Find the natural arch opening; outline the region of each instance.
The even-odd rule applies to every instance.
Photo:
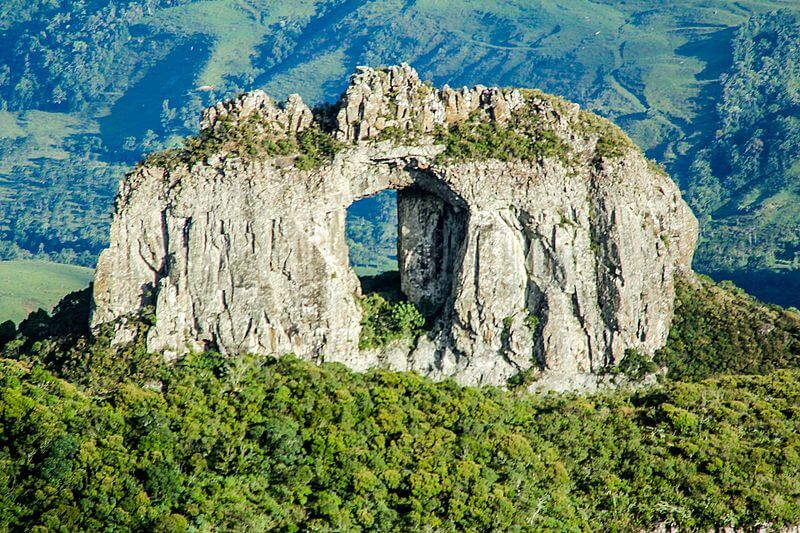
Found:
[[[385,190],[355,202],[347,209],[346,224],[346,237],[350,266],[359,278],[363,294],[378,293],[386,293],[385,297],[395,301],[401,299],[398,257],[398,242],[397,231],[398,225],[397,192],[393,190]]]
[[[415,183],[397,190],[385,190],[354,203],[347,209],[346,232],[350,265],[359,277],[363,294],[379,293],[392,301],[407,300],[414,303],[427,318],[439,315],[450,298],[466,231],[467,209],[456,201],[442,199],[448,195],[433,192]]]
[[[446,201],[447,193],[428,190],[416,180],[409,185],[383,191],[354,203],[347,210],[345,234],[349,250],[349,263],[360,280],[362,317],[359,344],[360,349],[379,349],[394,340],[415,337],[424,330],[435,330],[452,307],[454,279],[458,274],[463,257],[467,223],[467,208],[457,204],[458,199]]]

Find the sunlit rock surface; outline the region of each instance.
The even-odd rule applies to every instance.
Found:
[[[599,370],[618,362],[629,347],[649,354],[665,344],[673,311],[674,275],[689,272],[698,226],[674,183],[631,147],[615,157],[603,157],[596,133],[582,128],[579,106],[534,93],[495,88],[435,89],[421,82],[414,70],[405,65],[382,70],[359,68],[334,112],[318,117],[295,95],[280,107],[261,91],[219,104],[204,113],[202,128],[229,127],[256,114],[277,131],[294,134],[318,122],[346,145],[331,162],[310,170],[297,170],[285,156],[248,159],[221,152],[188,166],[141,165],[121,185],[108,248],[101,256],[95,276],[93,326],[140,313],[145,306],[154,306],[157,319],[147,338],[147,348],[175,357],[192,350],[214,349],[226,353],[294,354],[316,361],[340,361],[356,369],[383,366],[471,384],[504,384],[511,376],[536,366],[542,370],[541,387],[590,388]],[[402,289],[408,298],[438,316],[436,328],[415,342],[397,343],[382,351],[359,351],[360,283],[348,263],[345,229],[345,211],[353,202],[386,189],[398,189],[398,251]],[[472,118],[503,125],[521,112],[531,113],[568,148],[568,157],[542,157],[535,161],[461,160],[444,157],[435,133],[444,127]]]

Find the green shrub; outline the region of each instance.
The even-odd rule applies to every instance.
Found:
[[[534,365],[513,375],[507,381],[508,388],[512,390],[522,389],[526,389],[542,377],[542,371],[538,364],[534,364]]]
[[[0,323],[0,350],[9,342],[13,340],[16,336],[16,326],[13,321],[9,320]]]
[[[696,285],[679,279],[676,283],[676,309],[666,347],[656,354],[655,361],[667,367],[670,379],[697,380],[723,373],[763,374],[782,368],[800,368],[800,316],[776,306],[765,305],[728,282],[717,284],[705,277],[699,277]]]
[[[526,104],[511,115],[507,122],[501,124],[491,119],[478,110],[465,120],[446,126],[437,126],[433,133],[434,142],[444,145],[444,150],[439,157],[439,161],[455,161],[496,159],[502,161],[536,161],[546,158],[556,158],[566,165],[570,162],[571,147],[554,131],[551,119],[543,115],[535,103],[544,99],[560,113],[567,114],[568,103],[556,97],[532,90],[522,90]],[[622,130],[612,123],[584,109],[578,116],[578,120],[571,125],[579,134],[596,139],[595,160],[620,157],[636,147]],[[379,139],[392,141],[398,144],[412,143],[418,140],[418,133],[391,127],[381,132]],[[656,165],[650,168],[663,172]]]
[[[640,381],[648,375],[652,374],[658,370],[658,365],[647,355],[635,349],[626,349],[623,357],[617,366],[617,370],[621,372],[634,381]]]
[[[529,312],[526,317],[524,321],[525,324],[531,332],[532,335],[535,336],[539,322],[539,320],[537,316],[531,312]]]
[[[398,302],[393,306],[391,314],[393,323],[397,330],[410,333],[420,330],[425,324],[425,319],[416,306],[410,302]]]
[[[297,136],[297,147],[299,154],[295,162],[295,167],[301,170],[308,170],[319,166],[324,163],[332,160],[335,155],[343,146],[341,142],[336,140],[331,134],[324,132],[316,126],[301,131]]]
[[[406,301],[389,301],[382,294],[374,293],[362,297],[359,301],[362,309],[361,332],[359,342],[360,349],[373,349],[380,348],[395,340],[403,338],[413,338],[423,330],[426,321],[424,316],[413,303]]]

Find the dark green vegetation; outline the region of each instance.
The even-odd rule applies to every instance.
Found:
[[[491,388],[461,388],[452,383],[435,384],[416,375],[375,371],[357,375],[338,365],[315,366],[288,356],[280,359],[228,358],[207,354],[191,356],[172,368],[156,367],[157,387],[127,378],[103,388],[81,388],[57,378],[39,362],[0,361],[0,529],[29,530],[36,525],[65,530],[129,529],[183,531],[190,527],[245,530],[423,530],[463,531],[553,529],[634,530],[662,522],[703,530],[721,525],[752,527],[760,523],[786,525],[800,522],[800,372],[783,370],[765,376],[729,377],[696,383],[674,383],[651,391],[589,397],[517,395]]]
[[[405,339],[413,342],[424,330],[426,323],[426,318],[416,306],[407,300],[400,290],[400,280],[398,271],[388,271],[375,276],[366,276],[361,278],[362,291],[363,295],[359,301],[362,311],[361,331],[359,342],[359,349],[373,349],[383,347],[395,340]]]
[[[669,378],[681,380],[696,380],[722,373],[749,374],[763,374],[779,368],[800,368],[800,312],[763,304],[728,282],[716,285],[707,278],[701,278],[696,286],[682,282],[677,285],[676,311],[667,346],[656,355],[655,360],[669,369]]]
[[[363,315],[361,336],[359,342],[359,348],[364,349],[380,348],[395,340],[406,338],[412,339],[421,332],[426,320],[417,307],[412,303],[404,300],[392,301],[388,300],[378,292],[364,296],[359,302],[362,308]]]
[[[568,164],[569,148],[558,136],[538,111],[539,102],[543,100],[552,105],[556,112],[561,112],[569,103],[560,98],[530,89],[522,89],[525,104],[502,124],[481,117],[480,112],[473,113],[467,120],[445,127],[438,127],[434,134],[434,140],[446,148],[440,156],[444,161],[482,159],[537,161],[543,158],[557,158]],[[623,154],[625,148],[633,148],[633,144],[619,128],[591,113],[582,110],[574,127],[577,133],[598,138],[598,157],[615,157]]]
[[[489,4],[470,0],[422,0],[399,7],[390,1],[342,0],[168,0],[84,2],[0,0],[0,258],[40,256],[90,266],[106,241],[108,217],[118,177],[144,154],[175,146],[179,139],[195,133],[201,107],[260,86],[279,99],[296,90],[310,103],[335,100],[355,65],[410,62],[434,84],[527,86],[562,95],[616,121],[653,158],[667,165],[704,219],[704,238],[697,261],[702,270],[751,282],[747,289],[785,304],[799,303],[783,286],[797,286],[797,212],[793,124],[796,63],[790,59],[797,33],[796,2],[789,0],[696,0],[666,5],[640,0],[621,2],[521,0]],[[783,8],[788,11],[751,20],[752,16]]]
[[[1,338],[3,357],[31,362],[37,361],[52,369],[57,369],[59,376],[75,384],[79,384],[89,390],[103,391],[122,381],[129,380],[141,383],[155,376],[162,363],[161,357],[148,354],[144,347],[144,335],[155,319],[152,313],[147,311],[139,318],[132,318],[129,322],[134,325],[139,335],[137,341],[122,349],[110,348],[110,341],[114,333],[114,324],[106,325],[92,338],[88,327],[91,296],[91,288],[69,294],[56,306],[51,315],[42,310],[33,313],[20,324],[12,338]]]
[[[190,166],[199,161],[203,161],[212,155],[223,153],[244,158],[250,158],[276,156],[295,156],[294,166],[301,170],[308,170],[330,161],[342,145],[330,134],[315,126],[304,130],[295,135],[277,134],[271,130],[271,125],[260,116],[255,114],[237,124],[229,122],[221,122],[212,129],[206,129],[197,136],[188,138],[182,148],[174,148],[153,154],[145,160],[145,164],[161,165],[171,169],[182,164]]]
[[[496,159],[503,161],[518,160],[536,161],[546,157],[554,157],[566,160],[568,153],[567,147],[553,130],[540,123],[533,114],[522,113],[514,116],[511,123],[499,125],[495,122],[482,121],[478,118],[449,126],[448,128],[439,127],[435,135],[436,141],[444,145],[446,150],[439,156],[445,160]]]

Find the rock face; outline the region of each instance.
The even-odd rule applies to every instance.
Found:
[[[214,349],[226,353],[292,353],[316,361],[340,361],[356,369],[383,366],[471,384],[504,384],[513,375],[536,367],[542,371],[541,387],[572,388],[592,384],[599,369],[618,363],[629,347],[649,354],[665,344],[673,309],[673,276],[689,272],[698,226],[672,181],[626,144],[620,153],[608,154],[608,140],[596,125],[612,126],[579,110],[578,106],[534,92],[485,88],[436,90],[421,82],[413,69],[405,65],[382,70],[359,68],[336,109],[313,112],[295,95],[280,107],[259,91],[206,110],[201,125],[205,131],[235,125],[254,116],[275,133],[292,135],[320,124],[344,143],[331,162],[300,171],[287,156],[239,157],[222,150],[190,163],[141,165],[121,184],[108,249],[101,256],[95,276],[93,326],[125,318],[154,305],[157,320],[147,336],[148,349],[176,357],[190,350]],[[346,208],[356,201],[386,189],[398,189],[398,253],[402,290],[408,298],[438,317],[434,329],[412,343],[396,343],[381,351],[359,351],[360,282],[349,265],[345,233]],[[449,126],[471,120],[501,128],[525,112],[566,148],[564,154],[529,159],[448,157],[439,135]],[[118,339],[125,339],[124,319],[118,329]]]

